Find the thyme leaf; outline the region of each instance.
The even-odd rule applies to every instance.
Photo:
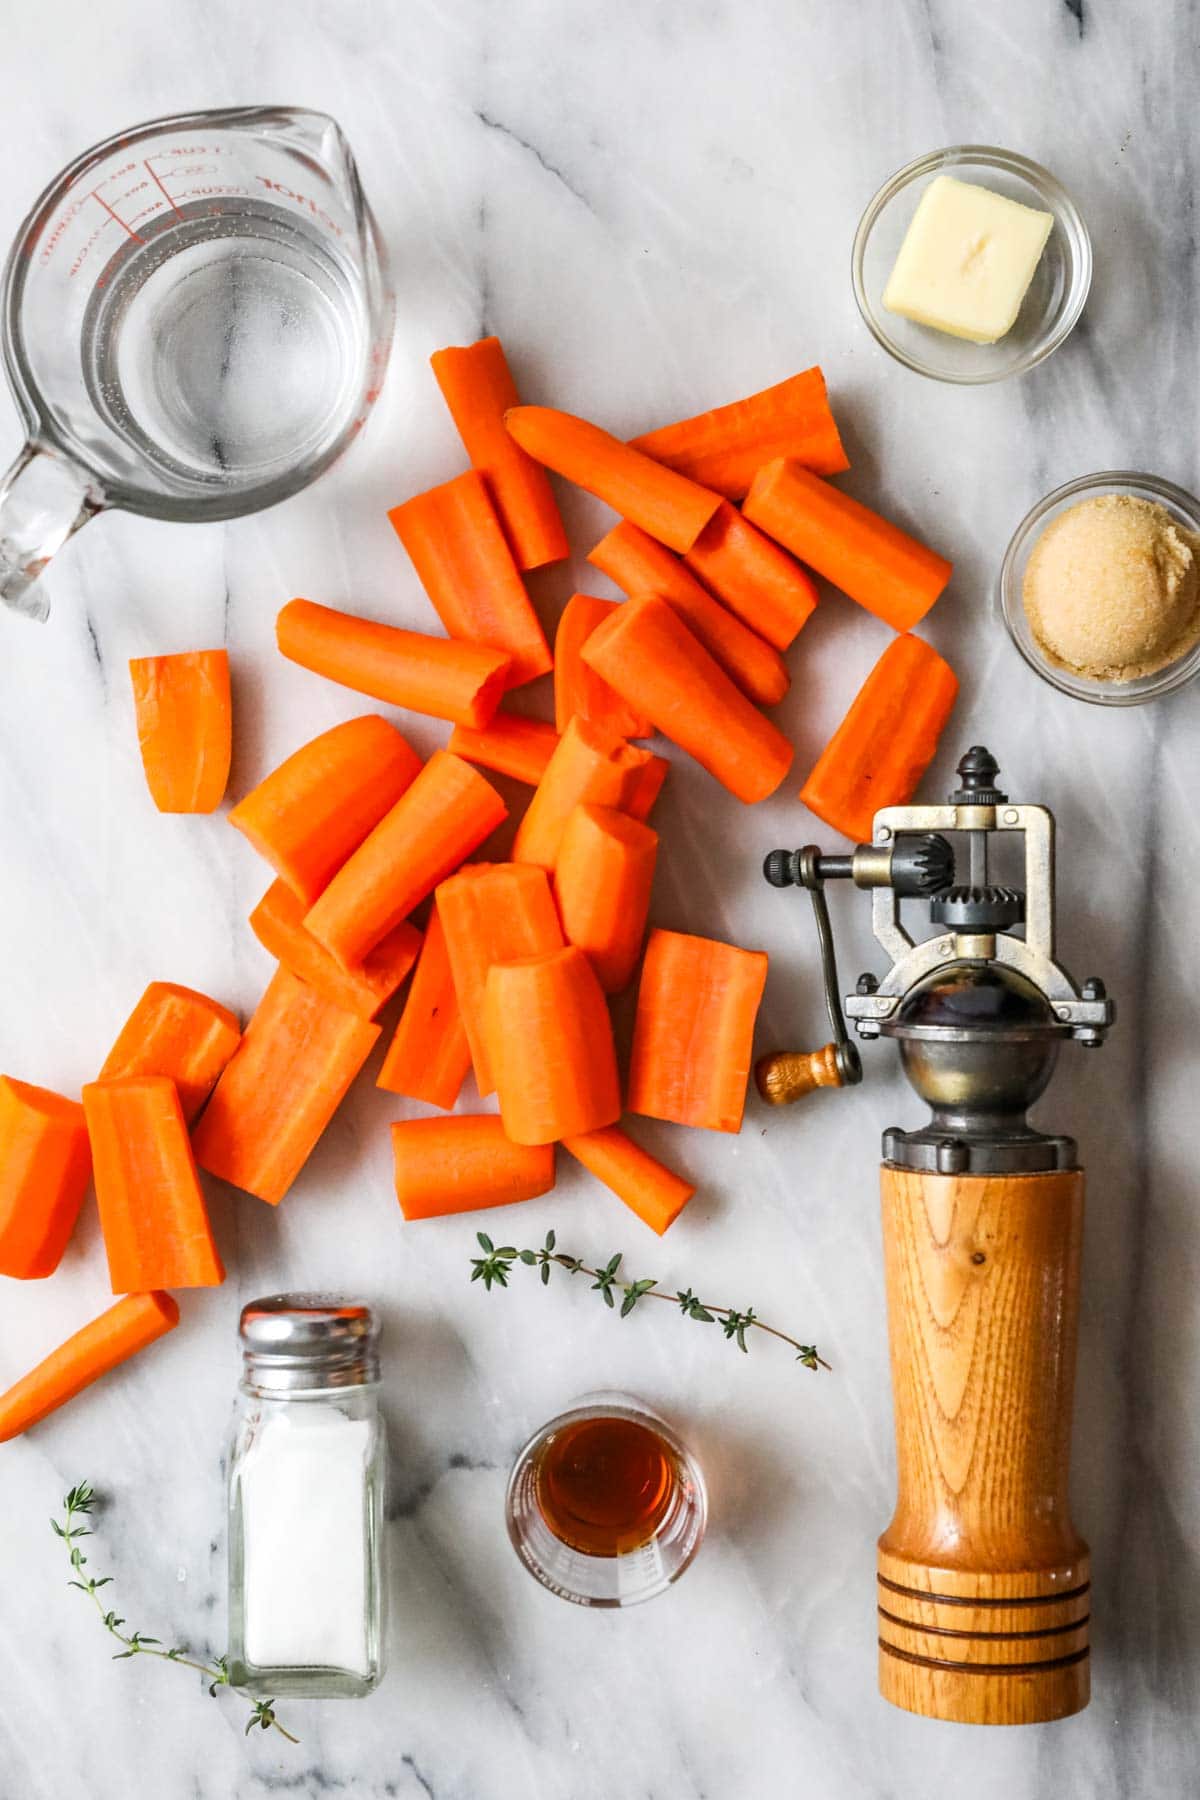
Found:
[[[135,1629],[127,1634],[122,1629],[128,1622],[111,1608],[106,1609],[97,1596],[102,1588],[110,1584],[112,1578],[85,1575],[87,1560],[76,1541],[94,1534],[80,1521],[91,1517],[98,1499],[90,1482],[78,1482],[64,1497],[62,1517],[49,1520],[53,1532],[68,1548],[73,1577],[67,1584],[94,1598],[102,1625],[123,1647],[112,1660],[129,1660],[138,1656],[151,1656],[191,1668],[209,1681],[209,1694],[215,1697],[219,1688],[231,1684],[226,1657],[218,1656],[209,1663],[193,1659],[182,1646],[163,1648],[160,1639]],[[254,1702],[246,1734],[257,1725],[265,1729],[273,1728],[294,1745],[298,1740],[280,1723],[274,1712],[274,1700]]]
[[[572,1275],[581,1273],[591,1278],[591,1291],[598,1292],[607,1307],[616,1308],[615,1289],[623,1296],[618,1315],[626,1319],[644,1299],[663,1300],[678,1308],[684,1317],[700,1323],[719,1323],[725,1338],[744,1353],[748,1353],[747,1336],[753,1329],[785,1342],[796,1352],[795,1360],[809,1370],[830,1369],[830,1364],[819,1355],[815,1345],[806,1344],[760,1319],[752,1307],[744,1310],[702,1301],[689,1287],[672,1293],[661,1288],[656,1278],[627,1279],[620,1273],[624,1253],[615,1253],[603,1267],[592,1267],[581,1258],[558,1250],[553,1230],[539,1249],[507,1246],[497,1250],[485,1232],[475,1234],[484,1256],[471,1258],[471,1281],[482,1280],[487,1291],[494,1285],[506,1289],[513,1266],[537,1267],[542,1284],[548,1283],[553,1268],[558,1267]]]

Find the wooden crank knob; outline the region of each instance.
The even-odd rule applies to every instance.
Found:
[[[820,1087],[835,1088],[845,1086],[845,1079],[837,1044],[830,1042],[819,1049],[809,1052],[776,1052],[761,1058],[755,1068],[755,1078],[759,1093],[768,1104],[775,1106],[789,1104]]]

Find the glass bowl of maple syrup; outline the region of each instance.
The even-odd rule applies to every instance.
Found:
[[[655,1597],[676,1581],[692,1561],[703,1538],[707,1520],[707,1492],[699,1465],[668,1423],[641,1402],[623,1393],[590,1394],[542,1427],[523,1448],[514,1464],[506,1495],[506,1519],[510,1538],[524,1565],[545,1588],[571,1602],[585,1606],[624,1607]]]

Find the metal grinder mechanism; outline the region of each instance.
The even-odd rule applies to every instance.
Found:
[[[773,886],[807,888],[815,915],[832,1041],[817,1051],[767,1055],[755,1069],[762,1097],[779,1106],[821,1087],[851,1086],[862,1079],[862,1061],[847,1032],[846,1014],[862,1039],[895,1038],[907,1079],[931,1110],[927,1125],[884,1132],[881,1176],[885,1263],[898,1463],[898,1500],[878,1550],[879,1682],[885,1699],[924,1716],[976,1723],[1035,1722],[1078,1712],[1089,1701],[1089,1552],[1069,1519],[1068,1472],[1084,1180],[1073,1139],[1036,1130],[1025,1116],[1050,1081],[1064,1039],[1097,1048],[1114,1020],[1114,1007],[1098,977],[1077,985],[1055,957],[1054,818],[1044,806],[1009,802],[990,752],[976,745],[958,763],[959,786],[944,805],[885,807],[874,816],[872,842],[832,857],[813,847],[769,853],[763,871]],[[866,973],[842,1005],[824,884],[840,878],[873,892],[873,931],[892,965],[882,980]],[[989,881],[990,841],[999,833],[1023,834],[1024,885],[1007,887]],[[917,940],[900,920],[903,901],[925,904],[933,934]],[[945,833],[957,834],[965,850],[967,881],[958,883],[956,851]]]

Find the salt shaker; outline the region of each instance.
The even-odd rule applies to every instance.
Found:
[[[376,1688],[383,1673],[383,1583],[381,1557],[386,1459],[385,1429],[378,1408],[378,1326],[368,1306],[321,1294],[286,1294],[255,1301],[244,1308],[239,1322],[243,1364],[229,1474],[229,1663],[232,1685],[253,1696],[364,1697]]]

